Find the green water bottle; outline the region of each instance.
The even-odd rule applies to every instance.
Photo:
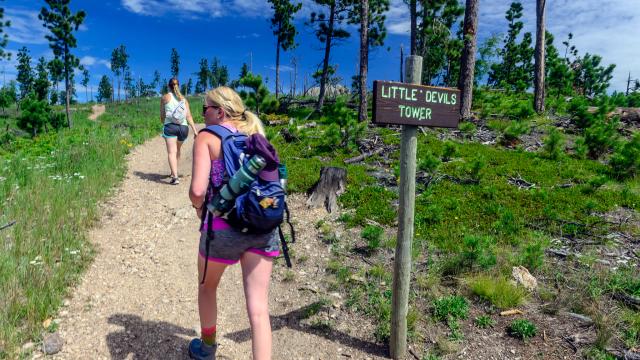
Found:
[[[207,209],[216,216],[220,216],[225,214],[234,207],[236,197],[246,192],[250,188],[251,184],[257,177],[259,173],[263,170],[266,165],[266,162],[264,158],[258,155],[254,155],[247,161],[221,189],[216,195],[211,203],[207,205]]]
[[[285,164],[281,163],[278,166],[278,171],[279,175],[280,183],[284,191],[286,189],[288,178],[288,172]]]

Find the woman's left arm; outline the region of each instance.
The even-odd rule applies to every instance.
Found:
[[[194,138],[196,138],[197,134],[197,129],[193,120],[193,119],[190,108],[189,102],[188,102],[185,97],[185,102],[187,106],[187,115],[186,117],[189,124],[194,133]]]

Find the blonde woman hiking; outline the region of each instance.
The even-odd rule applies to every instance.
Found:
[[[251,330],[253,359],[259,360],[271,359],[272,338],[270,321],[268,292],[273,260],[281,252],[276,230],[264,233],[243,232],[234,227],[230,219],[215,216],[207,210],[206,206],[224,186],[226,168],[222,150],[224,144],[221,137],[228,139],[235,134],[243,134],[257,138],[262,138],[253,134],[264,134],[263,125],[257,116],[246,109],[239,95],[233,90],[227,87],[219,87],[207,93],[203,108],[203,114],[207,128],[201,131],[195,141],[193,153],[193,170],[190,192],[190,200],[202,222],[199,246],[198,267],[199,277],[198,304],[201,327],[201,337],[192,340],[189,346],[189,355],[192,359],[213,360],[217,349],[216,337],[217,327],[217,291],[220,280],[227,266],[240,263],[242,274],[246,304]],[[278,174],[267,166],[258,176],[266,181],[278,180]],[[265,157],[278,160],[273,148]]]
[[[165,139],[170,170],[170,184],[175,185],[179,184],[178,167],[182,145],[189,135],[189,126],[193,131],[195,139],[197,134],[197,130],[193,121],[188,101],[180,92],[178,79],[172,78],[167,85],[169,92],[161,97],[160,119],[163,124],[163,131],[162,135]]]

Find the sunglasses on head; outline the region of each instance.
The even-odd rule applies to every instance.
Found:
[[[208,105],[204,104],[202,108],[202,110],[203,116],[209,108],[221,108],[218,106],[212,105]]]

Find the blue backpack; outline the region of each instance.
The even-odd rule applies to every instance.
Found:
[[[282,250],[288,267],[291,267],[287,244],[280,226],[287,215],[287,221],[291,229],[292,238],[291,242],[295,242],[295,232],[289,220],[289,213],[285,199],[285,191],[280,181],[267,181],[259,177],[251,183],[249,191],[236,197],[234,206],[230,212],[226,214],[225,218],[230,225],[241,232],[259,234],[266,234],[278,228],[282,246]],[[221,148],[225,166],[224,184],[247,162],[250,156],[245,153],[247,136],[240,132],[233,132],[222,125],[211,125],[202,130],[213,134],[220,138],[222,144]],[[210,228],[213,221],[209,221]],[[213,231],[209,230],[211,236]],[[208,211],[207,216],[211,215]]]

